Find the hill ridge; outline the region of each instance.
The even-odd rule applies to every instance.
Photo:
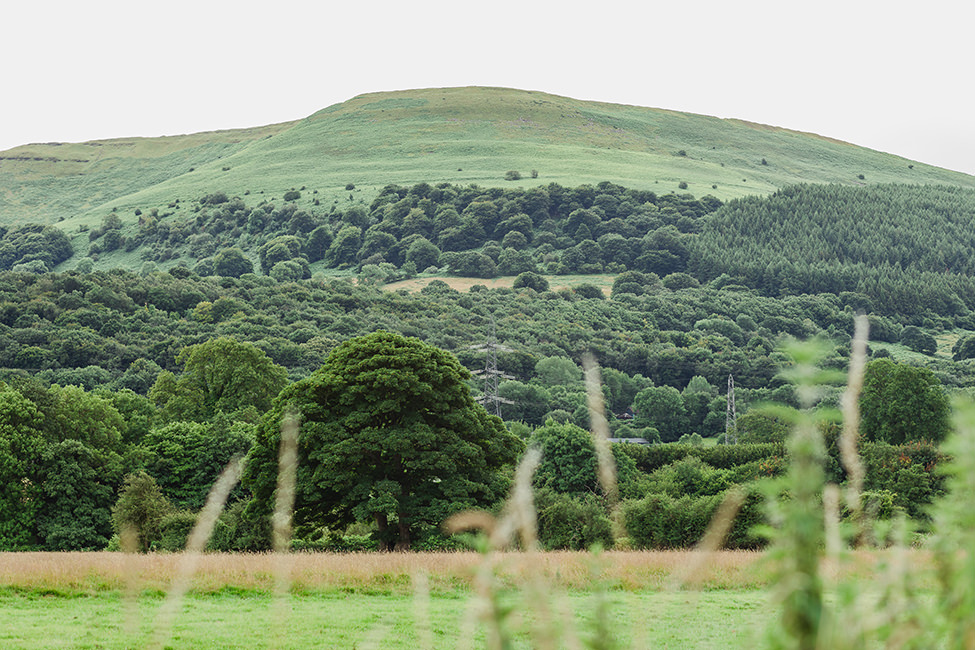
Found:
[[[94,223],[110,211],[161,208],[177,199],[188,201],[219,190],[231,195],[264,194],[271,198],[300,185],[317,189],[325,205],[349,200],[348,185],[372,195],[386,185],[424,182],[505,186],[506,171],[520,171],[522,186],[558,183],[569,186],[606,181],[659,192],[688,190],[698,196],[710,193],[724,200],[769,192],[801,182],[859,184],[898,182],[975,187],[975,178],[823,136],[735,118],[720,118],[665,109],[573,99],[534,90],[468,86],[364,93],[296,120],[258,127],[145,138],[135,137],[72,143],[23,145],[0,153],[0,223],[68,221],[68,225]]]

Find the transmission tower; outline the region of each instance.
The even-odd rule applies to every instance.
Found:
[[[486,352],[485,369],[472,372],[475,377],[483,377],[484,381],[483,394],[476,399],[489,411],[501,418],[501,404],[514,404],[511,400],[501,397],[498,390],[500,379],[514,379],[514,377],[498,370],[497,363],[497,351],[511,351],[511,349],[497,343],[495,323],[492,317],[491,322],[491,333],[486,343],[469,346],[473,350],[479,352]]]
[[[729,374],[728,381],[727,406],[726,427],[726,442],[730,442],[730,437],[734,434],[734,444],[738,443],[736,426],[737,416],[735,401],[735,392],[733,375]]]

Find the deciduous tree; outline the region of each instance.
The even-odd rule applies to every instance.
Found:
[[[324,365],[311,376],[288,387],[276,401],[273,411],[266,417],[248,459],[244,480],[256,496],[250,512],[268,513],[275,488],[280,425],[285,412],[295,408],[301,421],[295,519],[297,525],[343,526],[356,521],[374,521],[380,538],[388,549],[409,549],[416,527],[437,524],[456,510],[492,504],[505,490],[500,470],[514,461],[524,445],[471,398],[466,382],[469,374],[452,355],[416,339],[381,331],[345,342],[332,351]]]
[[[861,430],[868,439],[897,444],[922,439],[936,442],[942,440],[948,432],[950,408],[948,399],[939,381],[930,370],[897,363],[889,359],[878,359],[867,364],[860,402],[861,418]]]
[[[249,422],[269,410],[273,399],[287,383],[287,371],[273,362],[265,353],[253,345],[228,337],[220,337],[201,344],[186,347],[176,357],[177,362],[185,364],[183,374],[176,380],[171,373],[161,373],[150,392],[150,398],[162,407],[164,416],[173,419],[205,422],[221,412]]]

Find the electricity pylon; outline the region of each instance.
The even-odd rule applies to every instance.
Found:
[[[491,335],[486,343],[473,345],[469,348],[478,352],[486,352],[485,369],[472,372],[474,376],[484,378],[483,394],[475,400],[481,403],[489,411],[501,418],[501,404],[514,404],[511,400],[501,397],[498,390],[500,379],[514,379],[514,377],[498,370],[497,363],[497,351],[512,351],[508,348],[497,343],[494,319],[491,319]]]
[[[726,426],[726,434],[725,438],[726,442],[730,443],[730,437],[734,431],[734,444],[738,443],[736,424],[737,420],[737,415],[735,401],[735,392],[733,375],[729,374],[728,381],[727,407]]]

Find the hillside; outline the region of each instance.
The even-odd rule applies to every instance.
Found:
[[[528,187],[555,183],[571,186],[608,180],[633,188],[663,193],[684,190],[699,196],[710,193],[722,200],[769,192],[798,182],[946,184],[975,188],[975,178],[814,135],[745,122],[649,108],[587,102],[530,91],[478,87],[403,91],[362,95],[325,109],[300,121],[250,129],[158,138],[136,138],[72,144],[34,144],[0,152],[0,224],[65,221],[64,230],[83,224],[95,226],[107,212],[164,207],[178,199],[184,202],[218,191],[233,195],[257,194],[272,200],[290,188],[305,187],[317,191],[321,202],[368,202],[384,185],[425,182]],[[503,180],[509,169],[522,173],[519,181]]]

